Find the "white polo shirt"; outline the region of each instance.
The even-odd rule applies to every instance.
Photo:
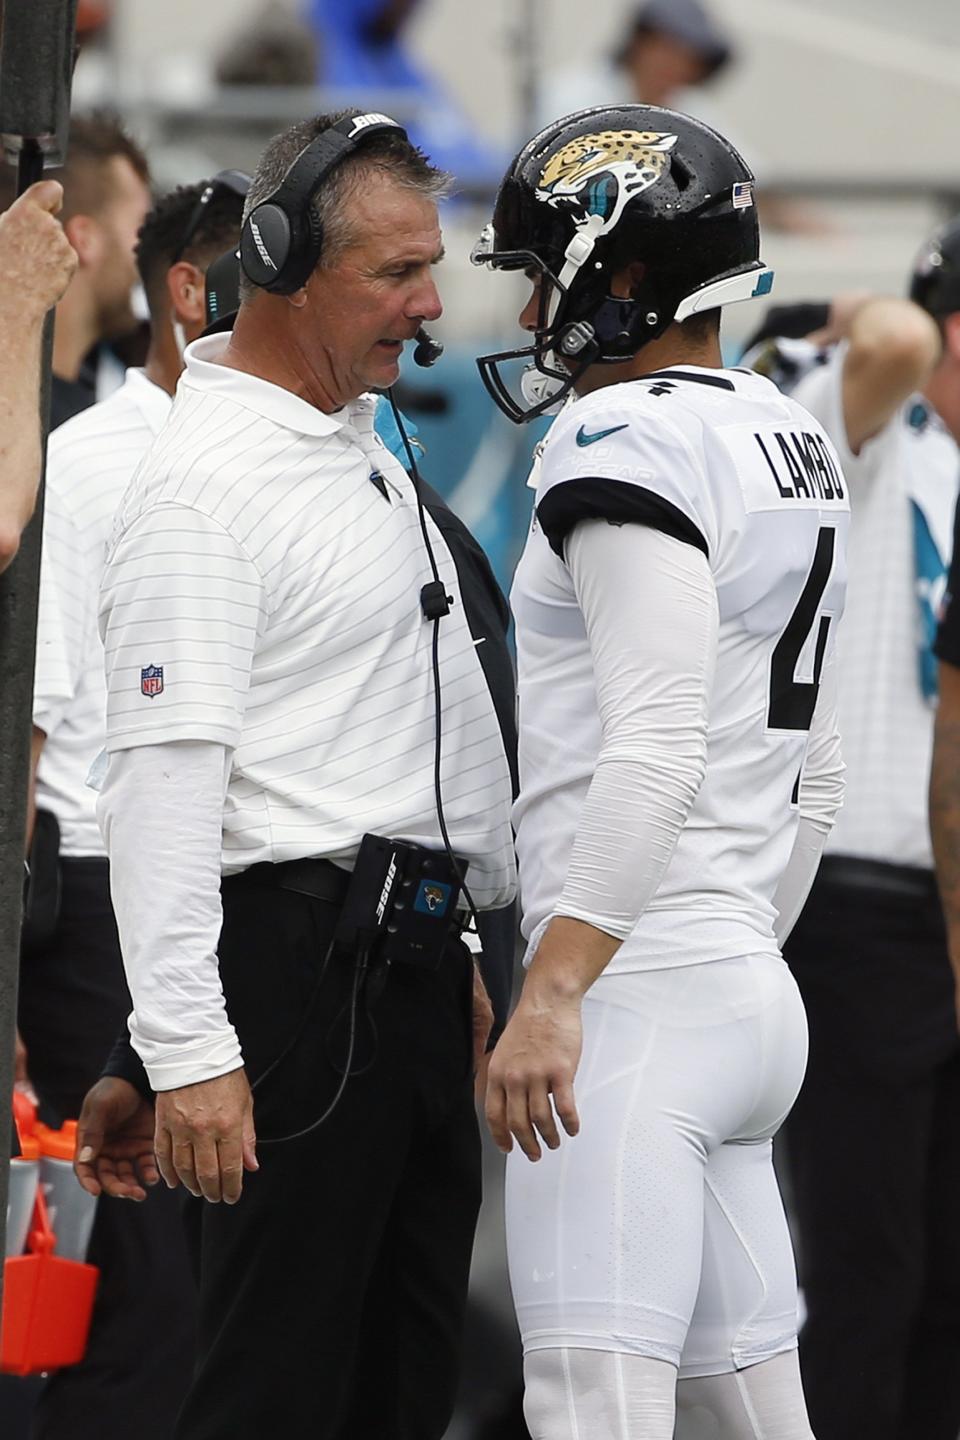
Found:
[[[71,858],[106,854],[95,815],[96,794],[85,784],[90,765],[103,746],[105,699],[103,648],[97,626],[99,591],[107,541],[119,501],[142,457],[165,422],[172,399],[139,369],[130,369],[121,387],[104,400],[63,423],[49,438],[33,710],[33,723],[47,735],[38,766],[36,797],[38,806],[56,815],[60,828],[62,854]]]
[[[99,611],[108,671],[107,751],[185,740],[215,740],[233,753],[223,815],[222,869],[230,874],[258,862],[320,856],[351,866],[365,830],[442,848],[434,794],[435,721],[431,652],[433,628],[421,615],[420,588],[431,580],[411,479],[374,433],[375,396],[365,396],[329,416],[283,388],[215,363],[229,337],[215,336],[191,344],[170,420],[123,500],[109,548]],[[452,610],[440,623],[442,718],[441,791],[451,844],[470,861],[468,881],[478,906],[507,904],[515,890],[509,773],[496,714],[466,621],[454,565],[440,532],[427,516],[428,530]]]
[[[928,827],[927,793],[933,741],[934,708],[922,689],[920,677],[920,625],[915,558],[915,520],[911,500],[920,506],[942,561],[949,566],[960,465],[960,450],[933,410],[917,396],[906,402],[878,435],[865,442],[858,456],[850,452],[843,418],[841,384],[845,346],[840,346],[827,364],[813,370],[795,388],[793,396],[819,419],[837,448],[849,484],[851,511],[847,604],[838,632],[839,721],[847,770],[844,806],[829,842],[827,852],[930,869],[933,863]]]

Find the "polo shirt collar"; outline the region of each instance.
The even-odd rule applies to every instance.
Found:
[[[172,401],[171,396],[161,387],[149,379],[143,368],[129,368],[125,373],[123,389],[127,397],[137,408],[150,430],[155,436],[162,429],[168,417]]]
[[[229,342],[230,334],[215,334],[197,339],[185,349],[186,369],[179,383],[183,388],[224,397],[276,424],[305,435],[321,437],[330,435],[341,429],[341,419],[321,411],[304,399],[273,383],[245,372],[217,363]],[[350,407],[346,407],[342,417],[347,420]]]

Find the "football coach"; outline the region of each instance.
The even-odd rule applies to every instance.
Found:
[[[446,181],[387,116],[348,113],[297,124],[268,145],[247,198],[241,253],[245,277],[234,332],[195,341],[167,424],[125,495],[109,547],[100,605],[107,671],[107,772],[98,804],[133,1011],[129,1028],[156,1095],[156,1154],[163,1178],[211,1201],[202,1212],[200,1349],[196,1377],[177,1428],[177,1440],[256,1440],[280,1430],[325,1439],[440,1440],[450,1416],[479,1187],[479,1148],[471,1080],[489,1006],[461,933],[469,909],[501,909],[515,894],[510,771],[502,731],[469,627],[450,550],[406,471],[375,435],[373,390],[392,386],[403,346],[442,311],[431,268],[443,257],[436,205]]]

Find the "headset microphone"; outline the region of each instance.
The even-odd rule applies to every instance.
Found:
[[[434,340],[422,326],[415,337],[417,342],[413,354],[413,359],[416,364],[424,368],[432,366],[442,355],[444,351],[443,344]]]

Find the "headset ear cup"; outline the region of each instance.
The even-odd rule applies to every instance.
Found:
[[[241,266],[246,276],[259,287],[274,291],[283,291],[286,287],[285,279],[294,246],[294,239],[290,219],[284,209],[274,202],[268,201],[255,207],[243,224],[240,242]]]

